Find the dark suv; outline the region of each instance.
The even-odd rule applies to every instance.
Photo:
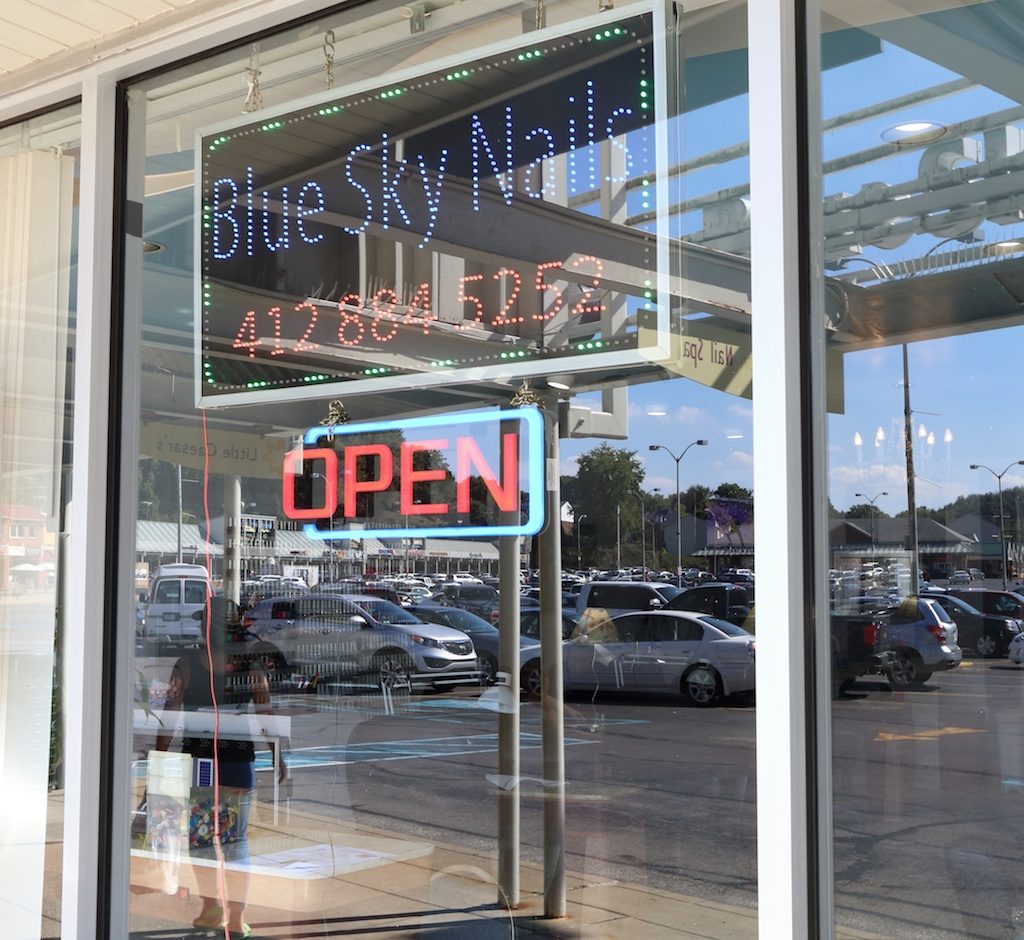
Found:
[[[488,619],[493,608],[498,604],[498,591],[493,587],[484,584],[446,583],[435,593],[431,596],[431,600],[446,606],[457,607],[474,613]]]
[[[959,634],[958,642],[965,651],[972,651],[983,657],[1006,656],[1011,642],[1021,631],[1021,622],[1015,614],[987,613],[979,609],[975,602],[983,603],[980,595],[988,592],[976,591],[965,591],[954,594],[948,593],[921,595],[933,600],[945,609],[957,625]],[[995,595],[1002,592],[989,592]]]

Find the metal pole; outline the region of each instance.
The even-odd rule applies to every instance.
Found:
[[[542,760],[544,787],[543,820],[544,866],[544,917],[559,918],[566,916],[565,851],[565,782],[562,641],[561,633],[560,482],[556,469],[547,481],[547,524],[540,536],[540,615],[542,691]],[[545,410],[545,466],[557,469],[559,457],[557,402],[550,399]]]
[[[1004,530],[1003,501],[1001,483],[1002,473],[997,478],[999,498],[999,518],[1000,540],[1002,579],[1002,587],[1005,592],[1007,589],[1007,565],[1005,535]]]
[[[177,563],[182,564],[182,514],[183,510],[182,493],[182,468],[180,464],[177,467],[177,550],[176,557]]]
[[[498,716],[498,902],[505,909],[516,909],[520,904],[520,704],[519,634],[520,611],[519,590],[520,539],[516,536],[499,537],[499,658],[498,671],[507,675],[508,709],[500,708]],[[503,523],[519,523],[518,513],[503,514]]]
[[[648,575],[646,563],[646,525],[644,500],[642,494],[640,495],[641,511],[641,525],[642,547],[642,576],[643,580],[647,580]]]
[[[682,584],[681,543],[681,499],[679,473],[680,473],[680,462],[686,451],[684,451],[675,460],[676,513],[677,547],[676,557],[677,563],[676,569],[677,581],[677,585],[681,590]]]
[[[621,570],[621,505],[617,503],[616,510],[616,576]]]
[[[918,525],[917,520],[912,426],[912,414],[910,400],[908,345],[904,343],[902,347],[904,399],[904,429],[907,481],[908,513],[908,535],[911,551],[911,591],[916,595],[920,588],[920,564],[918,544]]]
[[[224,553],[224,596],[238,604],[240,600],[241,570],[241,514],[242,510],[241,489],[241,480],[239,476],[230,476],[225,481],[225,504],[224,509],[225,521],[223,537]]]

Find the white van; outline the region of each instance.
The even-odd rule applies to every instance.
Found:
[[[177,643],[194,644],[199,642],[201,635],[201,624],[192,617],[193,613],[202,609],[211,593],[211,579],[208,571],[204,566],[184,563],[161,565],[153,579],[141,626],[141,636],[147,639],[163,639]]]

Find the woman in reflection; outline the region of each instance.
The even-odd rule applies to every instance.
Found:
[[[252,930],[244,920],[248,886],[248,820],[255,787],[255,750],[254,741],[224,721],[224,730],[219,734],[215,752],[213,731],[183,736],[182,751],[192,756],[194,767],[205,759],[212,762],[220,790],[219,843],[213,809],[212,776],[209,791],[193,789],[188,809],[190,852],[196,857],[217,858],[217,884],[202,892],[202,907],[192,925],[220,930],[226,928],[232,938],[246,938]],[[222,597],[211,597],[206,607],[194,615],[201,623],[205,639],[197,650],[186,652],[173,667],[165,709],[189,712],[212,712],[216,708],[224,715],[250,712],[270,712],[270,687],[265,666],[241,636],[241,623],[237,605]],[[286,771],[283,759],[270,741],[271,757],[277,759],[278,774],[283,781]],[[171,735],[160,735],[155,743],[158,750],[169,750]],[[206,871],[197,867],[196,875],[201,881]],[[230,873],[222,866],[233,863]]]

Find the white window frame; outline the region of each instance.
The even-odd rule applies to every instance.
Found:
[[[773,494],[756,502],[757,529],[774,534],[770,550],[763,544],[756,558],[758,606],[771,611],[771,633],[758,645],[757,751],[772,758],[757,761],[758,922],[760,938],[831,936],[828,803],[826,786],[808,787],[808,727],[827,727],[827,700],[807,708],[804,640],[808,587],[804,561],[807,536],[822,526],[807,514],[803,485],[805,461],[810,461],[819,484],[824,476],[823,434],[812,444],[802,419],[801,352],[798,311],[801,302],[799,238],[798,160],[797,0],[748,0],[750,83],[750,156],[752,205],[752,338],[754,381],[755,492]],[[108,567],[108,435],[113,419],[107,390],[119,382],[110,355],[112,302],[123,286],[111,282],[121,237],[112,231],[119,188],[114,181],[117,83],[338,5],[320,0],[242,0],[201,5],[166,30],[135,38],[82,67],[32,85],[0,101],[0,122],[7,123],[80,97],[82,104],[82,151],[74,426],[75,460],[71,478],[76,508],[68,560],[70,593],[66,625],[65,687],[68,698],[62,923],[63,937],[87,939],[97,936],[97,913],[109,906],[109,936],[128,935],[128,773],[114,774],[112,802],[115,832],[101,833],[101,753],[106,739],[101,726],[104,695],[118,694],[112,740],[116,767],[127,769],[131,746],[131,631],[123,631],[113,674],[103,661],[101,637],[108,583],[116,576],[119,590],[116,614],[120,623],[133,623],[133,553],[121,551],[116,573]],[[134,501],[125,480],[121,479],[120,544],[131,544]],[[824,902],[818,924],[809,923],[812,860],[817,864]],[[808,849],[810,808],[819,810],[821,862]],[[102,843],[109,837],[115,846],[109,873],[99,872]],[[817,765],[828,773],[827,729],[818,739]],[[138,430],[125,429],[124,455]],[[126,397],[137,394],[126,374]],[[815,396],[814,422],[823,419]]]

